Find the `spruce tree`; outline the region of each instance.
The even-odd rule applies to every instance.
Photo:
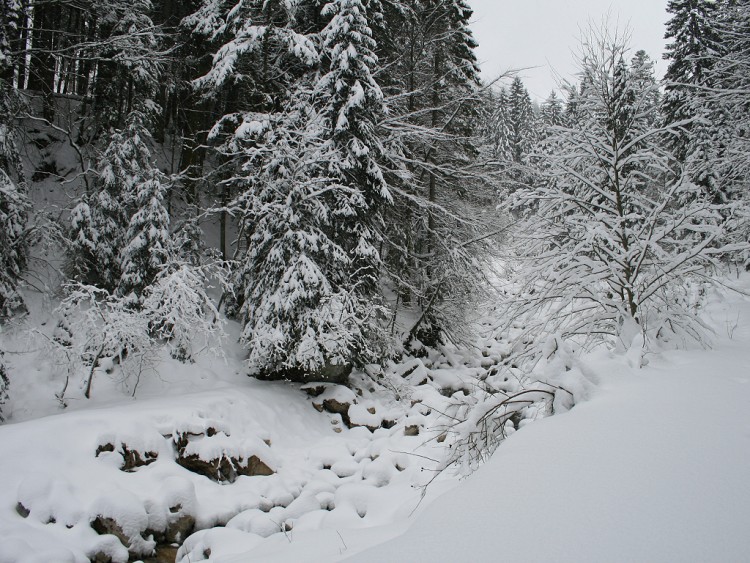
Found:
[[[143,113],[133,111],[124,130],[111,130],[110,141],[98,160],[93,193],[84,196],[71,214],[71,251],[69,266],[73,278],[113,292],[120,286],[123,263],[123,252],[133,240],[126,235],[131,219],[144,205],[151,205],[141,192],[144,185],[153,182],[159,183],[163,181],[153,162],[149,145],[151,138],[146,126],[147,120]]]
[[[544,128],[554,127],[562,125],[564,122],[564,109],[562,100],[558,96],[554,89],[542,105],[540,113],[541,123]]]
[[[135,196],[132,206],[135,211],[130,220],[124,238],[124,245],[120,254],[120,266],[121,274],[117,290],[120,295],[124,296],[136,307],[141,304],[146,289],[150,286],[169,259],[168,252],[170,244],[169,223],[169,216],[164,204],[165,183],[157,170],[149,170],[135,187]]]
[[[245,325],[242,337],[249,349],[251,370],[262,376],[344,380],[353,366],[378,360],[383,352],[378,349],[379,309],[379,232],[382,228],[381,210],[390,203],[390,195],[379,165],[384,153],[376,129],[376,120],[384,111],[382,94],[371,73],[377,61],[366,8],[360,0],[336,0],[326,5],[322,15],[331,19],[320,34],[322,69],[307,95],[302,88],[286,112],[267,126],[253,125],[257,139],[251,153],[262,157],[260,191],[245,194],[247,211],[253,219],[245,273],[247,283],[242,314]],[[258,148],[262,146],[272,152],[266,157]]]
[[[708,94],[714,86],[712,67],[725,51],[720,30],[720,14],[716,3],[708,0],[670,0],[666,9],[670,15],[665,36],[669,41],[664,56],[670,63],[664,77],[665,93],[662,103],[665,122],[670,123],[682,122],[682,132],[669,140],[680,165],[686,166],[692,179],[717,202],[725,199],[718,170],[724,147],[721,140],[724,117],[719,109],[710,103]]]
[[[23,299],[18,292],[18,286],[22,272],[26,268],[28,257],[27,222],[31,205],[28,199],[17,146],[14,118],[20,104],[12,85],[12,64],[9,48],[9,36],[12,31],[13,15],[19,6],[14,2],[8,4],[7,0],[2,0],[3,13],[0,17],[0,319],[24,307]]]
[[[718,190],[722,199],[747,201],[747,179],[750,175],[750,143],[748,133],[750,129],[750,119],[748,115],[747,93],[750,88],[750,35],[748,31],[750,24],[750,3],[746,0],[725,0],[717,3],[722,43],[722,51],[711,58],[707,81],[711,87],[704,96],[710,110],[706,129],[698,139],[702,140],[699,147],[706,154],[699,162],[718,162],[720,167],[718,174],[714,167],[696,168],[704,173],[707,168],[708,177],[718,181]]]
[[[492,158],[502,162],[511,160],[510,127],[508,109],[508,100],[507,91],[504,87],[499,89],[496,93],[491,91],[487,103],[489,107],[484,133],[490,145]]]
[[[516,164],[521,164],[529,153],[536,140],[535,118],[531,99],[521,79],[516,77],[511,84],[508,96],[511,153],[512,159]]]

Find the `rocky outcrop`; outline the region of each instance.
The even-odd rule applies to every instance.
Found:
[[[240,453],[223,452],[218,456],[207,459],[196,453],[190,453],[188,446],[194,440],[209,440],[218,434],[214,428],[208,428],[205,434],[185,433],[177,433],[174,438],[177,454],[176,462],[187,470],[204,476],[215,481],[232,483],[240,476],[268,476],[274,473],[270,466],[256,455],[245,456]]]

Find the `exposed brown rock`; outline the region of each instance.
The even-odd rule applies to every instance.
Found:
[[[130,538],[125,535],[121,527],[114,519],[108,517],[98,516],[91,522],[91,527],[100,535],[112,534],[126,547],[130,545]]]
[[[417,425],[410,425],[405,427],[404,431],[404,435],[407,436],[415,436],[419,435],[419,426]]]
[[[215,481],[232,483],[240,476],[264,476],[271,475],[275,472],[268,465],[255,455],[246,460],[241,456],[222,455],[221,457],[208,460],[201,459],[197,454],[184,454],[190,439],[186,433],[179,433],[176,438],[177,456],[176,462],[187,470],[207,477]]]
[[[113,443],[106,443],[97,447],[95,456],[99,457],[102,453],[119,451],[123,458],[123,463],[120,468],[124,472],[132,472],[141,467],[146,466],[157,460],[158,452],[149,451],[142,453],[134,449],[130,449],[127,444],[121,443],[119,450],[116,449]]]

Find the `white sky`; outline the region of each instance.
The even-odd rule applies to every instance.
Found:
[[[509,69],[524,69],[520,75],[533,98],[543,101],[561,79],[570,79],[576,70],[574,56],[583,29],[591,22],[598,25],[605,19],[611,23],[610,27],[628,28],[631,33],[631,46],[633,54],[637,49],[644,49],[656,63],[657,76],[662,77],[667,63],[661,58],[664,45],[664,25],[668,18],[666,11],[667,0],[467,0],[474,11],[472,28],[479,45],[477,55],[481,65],[483,77],[488,80]]]

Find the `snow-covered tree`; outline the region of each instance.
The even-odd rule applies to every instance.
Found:
[[[490,90],[485,104],[487,107],[487,114],[486,121],[482,128],[482,133],[489,145],[491,157],[495,160],[504,162],[511,160],[510,127],[508,111],[508,107],[507,90],[503,87],[496,92]]]
[[[418,321],[405,328],[404,339],[430,345],[463,337],[472,302],[483,287],[482,266],[492,238],[486,234],[498,226],[491,211],[497,188],[487,172],[498,168],[485,166],[480,154],[491,155],[479,149],[487,137],[481,130],[480,110],[483,97],[474,50],[476,44],[469,25],[472,12],[467,2],[455,0],[402,2],[405,12],[387,10],[388,28],[398,30],[395,40],[384,49],[383,70],[377,75],[388,95],[390,113],[384,121],[384,127],[391,132],[394,158],[400,165],[388,177],[395,203],[388,216],[384,250],[386,268],[398,295],[398,307],[408,310]]]
[[[700,337],[701,322],[691,309],[690,280],[707,278],[720,257],[738,249],[726,243],[727,227],[721,220],[722,206],[714,205],[684,174],[674,173],[674,156],[664,145],[664,139],[680,133],[679,125],[656,126],[651,88],[635,78],[624,62],[628,50],[619,37],[604,32],[588,36],[579,68],[583,85],[575,101],[577,121],[554,130],[548,140],[552,147],[542,155],[541,184],[517,193],[518,208],[527,210],[514,235],[518,289],[507,301],[503,317],[525,324],[525,332],[517,340],[522,351],[538,354],[548,334],[585,341],[619,338],[628,347],[638,332],[645,338]]]
[[[648,54],[643,50],[638,50],[633,56],[630,62],[630,70],[631,78],[634,83],[633,89],[647,93],[647,98],[643,103],[649,105],[658,110],[660,109],[661,99],[661,92],[657,85],[655,73],[654,62]],[[654,119],[662,119],[661,111],[653,111]],[[650,125],[657,125],[657,120]]]
[[[563,102],[554,90],[553,90],[545,101],[541,106],[540,116],[542,126],[546,128],[559,126],[563,124],[564,120],[564,109]]]
[[[124,237],[125,245],[120,252],[121,274],[118,287],[119,294],[130,298],[134,305],[139,305],[146,288],[151,285],[169,259],[168,252],[170,245],[169,216],[164,204],[164,195],[165,187],[164,180],[158,172],[151,170],[135,187],[137,191],[132,205],[135,212],[131,218]]]
[[[508,95],[508,112],[510,133],[511,155],[514,162],[520,164],[530,152],[535,143],[537,135],[536,126],[536,119],[530,97],[521,79],[517,76],[511,84]]]
[[[373,291],[377,283],[377,271],[380,265],[378,246],[382,229],[382,208],[393,203],[382,168],[386,157],[381,132],[377,130],[378,122],[386,113],[383,95],[373,76],[377,61],[375,53],[376,44],[369,26],[368,13],[362,0],[333,0],[323,10],[323,16],[332,16],[331,21],[322,32],[322,54],[326,63],[323,74],[314,86],[312,102],[317,114],[325,141],[321,148],[320,175],[335,197],[332,212],[336,219],[336,238],[345,244],[353,262],[345,275],[359,292]]]
[[[27,231],[28,213],[31,206],[27,196],[19,157],[13,120],[19,104],[11,83],[12,77],[7,71],[12,68],[10,59],[8,35],[11,28],[12,14],[20,8],[16,3],[2,0],[3,13],[0,17],[0,319],[23,307],[23,301],[17,289],[20,278],[28,259],[28,238]]]
[[[114,186],[105,186],[98,192],[82,199],[71,212],[71,244],[68,262],[72,279],[112,290],[118,285],[120,273],[119,251],[123,240],[123,232],[127,218],[117,193],[112,189]]]
[[[245,325],[242,337],[249,349],[249,360],[252,370],[259,375],[277,377],[345,379],[352,366],[378,360],[383,352],[379,348],[379,232],[382,228],[381,208],[389,204],[390,196],[380,166],[384,154],[376,129],[377,118],[384,112],[382,94],[371,73],[376,61],[367,10],[360,0],[337,0],[326,5],[322,13],[331,20],[321,33],[322,70],[309,91],[298,89],[295,103],[286,112],[265,122],[253,121],[240,128],[254,136],[245,154],[260,161],[256,187],[239,198],[247,218],[249,247],[242,270],[246,283],[242,315]]]
[[[169,224],[162,205],[163,195],[163,177],[156,167],[149,146],[151,139],[144,114],[132,112],[125,130],[112,130],[109,143],[98,159],[97,174],[92,193],[85,195],[71,213],[71,252],[69,266],[74,279],[111,291],[115,290],[120,284],[125,260],[136,250],[130,244],[137,238],[139,225],[133,225],[131,232],[127,232],[136,214],[139,224],[151,219],[160,225],[153,237],[149,228],[147,236],[163,240],[164,224]],[[144,279],[152,278],[152,273],[144,275]],[[129,276],[134,276],[131,263]],[[132,290],[132,283],[128,282],[128,291]],[[144,209],[151,206],[151,210]]]
[[[31,206],[23,188],[12,180],[2,167],[0,173],[0,317],[6,317],[24,306],[23,300],[17,290],[21,275],[26,266],[28,258],[27,224],[28,212]],[[10,132],[0,124],[0,151],[4,150],[2,137]]]
[[[708,87],[701,90],[701,98],[705,100],[705,107],[709,107],[708,118],[702,120],[703,130],[693,143],[698,143],[698,164],[710,163],[704,167],[693,166],[717,184],[715,191],[724,199],[747,199],[747,181],[750,171],[748,155],[750,155],[750,120],[747,109],[747,102],[750,91],[750,35],[748,31],[750,23],[750,3],[744,0],[738,1],[726,0],[718,3],[722,51],[712,54],[706,80]]]
[[[664,78],[665,92],[662,103],[666,123],[683,122],[679,133],[670,139],[672,149],[690,177],[717,201],[726,200],[721,171],[725,144],[725,117],[720,107],[710,102],[710,91],[716,84],[712,70],[715,61],[725,53],[725,34],[721,31],[719,7],[716,2],[705,0],[670,0],[666,8],[671,17],[668,23],[665,38],[669,40],[664,57],[670,62]]]
[[[713,62],[723,51],[718,28],[718,16],[716,3],[708,0],[670,0],[667,5],[667,11],[671,16],[667,26],[665,37],[669,41],[664,56],[670,63],[665,75],[665,84],[664,109],[666,122],[673,123],[694,117],[696,109],[694,99],[701,92],[694,87],[705,85]],[[677,139],[684,142],[689,128]]]

